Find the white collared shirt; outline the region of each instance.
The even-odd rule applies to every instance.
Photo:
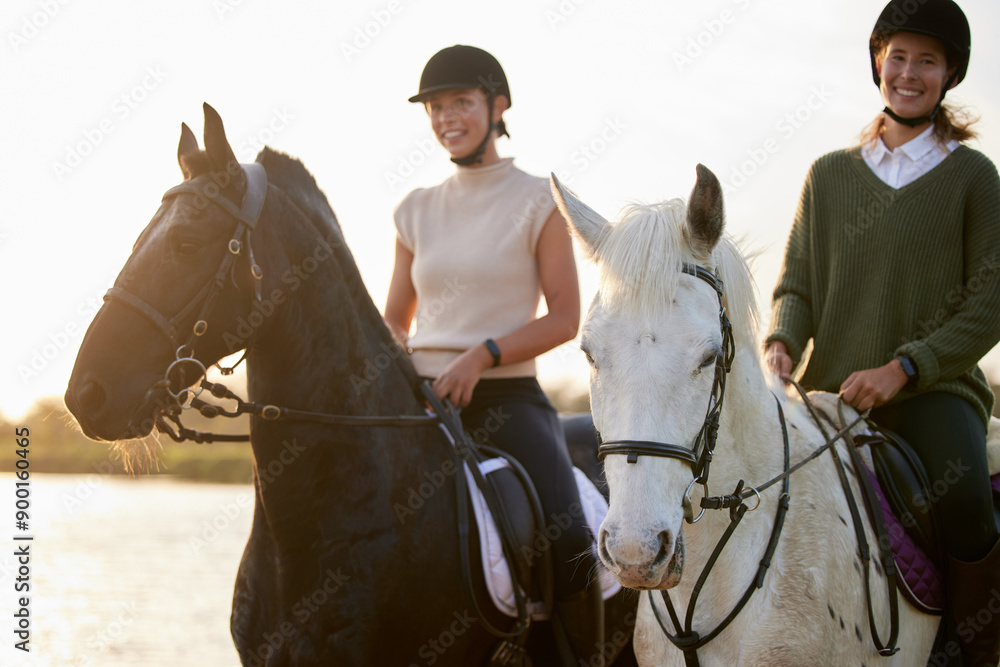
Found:
[[[961,144],[953,139],[943,146],[932,136],[933,124],[915,138],[891,151],[886,146],[880,137],[874,146],[867,144],[862,148],[862,154],[866,163],[881,180],[893,188],[902,188],[927,173],[939,164]]]

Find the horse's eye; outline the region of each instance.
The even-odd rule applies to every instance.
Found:
[[[584,345],[581,345],[581,350],[584,354],[587,361],[591,366],[596,368],[596,363],[588,348]]]
[[[698,369],[699,371],[707,368],[715,364],[717,360],[718,355],[714,352],[707,355],[703,360]]]
[[[177,253],[183,255],[192,255],[198,252],[202,248],[199,244],[191,242],[182,242],[176,245],[176,249]]]

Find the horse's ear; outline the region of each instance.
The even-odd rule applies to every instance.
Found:
[[[595,211],[581,201],[560,183],[554,173],[550,177],[552,194],[561,213],[570,223],[577,236],[583,243],[589,257],[595,259],[604,236],[608,221]]]
[[[687,209],[687,233],[697,255],[703,255],[707,258],[721,238],[724,225],[724,209],[722,187],[714,173],[702,164],[696,165],[697,179],[689,199]]]
[[[190,179],[193,174],[193,170],[191,166],[192,159],[200,153],[200,150],[195,135],[185,123],[182,123],[181,134],[177,151],[178,162],[185,180]]]
[[[245,177],[237,159],[226,137],[221,117],[216,110],[207,103],[203,104],[205,120],[204,139],[206,152],[211,163],[213,172],[220,175],[224,173],[232,175],[232,181],[226,179],[227,185],[223,190],[231,192],[232,198],[238,202],[242,194],[245,182]]]

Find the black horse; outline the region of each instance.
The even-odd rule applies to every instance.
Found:
[[[110,441],[143,437],[155,428],[166,430],[182,404],[190,404],[204,367],[245,349],[250,401],[258,407],[251,418],[255,500],[252,529],[236,579],[231,622],[232,634],[243,665],[484,665],[497,643],[484,626],[511,627],[513,620],[497,613],[487,601],[481,573],[475,575],[476,596],[486,613],[478,615],[461,575],[453,453],[436,423],[428,419],[414,391],[417,378],[371,300],[325,196],[299,161],[265,147],[253,167],[240,167],[228,142],[218,113],[205,104],[205,151],[184,124],[177,154],[185,182],[167,192],[85,335],[65,397],[67,405],[88,437]],[[606,655],[628,654],[636,599],[622,592],[607,602]],[[537,665],[556,664],[547,622],[533,625],[528,648]],[[387,421],[321,423],[285,418],[282,408],[315,413],[389,417]]]

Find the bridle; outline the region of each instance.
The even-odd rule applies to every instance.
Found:
[[[704,281],[715,290],[719,303],[719,318],[722,337],[721,345],[722,353],[716,358],[714,379],[704,422],[690,447],[656,441],[634,440],[618,440],[601,442],[598,451],[598,458],[602,460],[609,455],[625,455],[629,464],[635,464],[640,455],[683,460],[693,468],[694,478],[684,495],[685,517],[691,524],[701,518],[705,508],[694,518],[690,502],[690,495],[695,483],[702,484],[708,497],[708,480],[710,465],[715,449],[719,426],[719,421],[725,393],[727,375],[731,369],[735,353],[735,348],[731,325],[723,300],[723,282],[716,274],[698,265],[683,263],[681,271]]]
[[[163,379],[156,385],[164,387],[177,403],[181,406],[201,393],[202,389],[183,388],[174,393],[170,386],[170,373],[180,365],[192,364],[199,368],[202,378],[206,371],[205,366],[195,358],[193,344],[208,331],[208,319],[221,292],[228,274],[235,285],[235,268],[237,260],[245,247],[249,258],[251,274],[254,280],[254,293],[258,303],[262,298],[262,271],[254,260],[250,237],[255,229],[267,195],[268,181],[264,166],[258,163],[239,164],[245,177],[246,188],[239,208],[221,193],[221,189],[215,181],[199,186],[187,181],[164,192],[162,202],[183,195],[192,195],[219,207],[236,219],[237,223],[218,270],[194,297],[172,317],[167,317],[145,300],[121,286],[112,286],[104,296],[105,301],[114,301],[124,304],[146,318],[166,340],[175,354],[175,359],[168,367]],[[200,310],[186,339],[182,343],[179,331],[183,322],[200,306]]]

